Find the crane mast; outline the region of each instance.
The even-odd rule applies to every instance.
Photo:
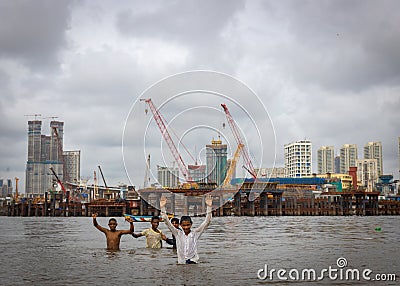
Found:
[[[223,108],[227,118],[227,120],[233,133],[235,138],[238,145],[244,145],[237,126],[226,105],[227,104],[220,104]],[[242,151],[245,162],[247,166],[246,170],[251,174],[255,180],[257,176],[253,165],[247,150],[247,148],[242,148]]]
[[[159,111],[155,106],[151,99],[151,98],[147,99],[141,99],[141,101],[145,101],[148,105],[159,128],[173,156],[175,161],[178,165],[178,166],[186,181],[191,181],[191,178],[188,170],[172,139],[170,135]]]
[[[237,148],[232,159],[228,170],[226,176],[222,185],[223,188],[229,186],[234,172],[236,168],[237,162],[238,161],[241,154],[241,152],[244,146],[243,144],[239,144],[237,147]]]

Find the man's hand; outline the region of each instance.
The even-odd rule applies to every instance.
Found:
[[[130,222],[128,223],[133,223],[134,222],[132,218],[128,216],[125,216],[125,221]]]
[[[209,195],[206,195],[206,199],[205,200],[206,204],[208,207],[212,207],[212,204],[213,200],[211,196],[212,195],[207,194]]]
[[[163,195],[160,199],[160,208],[164,208],[165,207],[167,202],[167,198],[164,196]]]
[[[95,219],[97,218],[97,213],[93,213],[95,214],[92,214],[92,218]]]

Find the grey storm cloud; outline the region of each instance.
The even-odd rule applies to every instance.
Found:
[[[131,109],[138,120],[126,130],[131,148],[127,154],[122,153],[123,132],[130,109],[144,90],[159,80],[170,75],[194,69],[214,70],[234,76],[252,88],[269,111],[276,135],[277,166],[283,166],[283,144],[306,138],[312,140],[315,170],[316,150],[323,145],[334,145],[337,151],[343,144],[352,143],[358,144],[360,155],[365,142],[382,140],[384,156],[384,171],[390,173],[398,173],[397,139],[399,135],[400,81],[400,22],[398,1],[367,1],[349,0],[327,1],[55,1],[0,1],[0,178],[24,177],[27,151],[27,120],[34,119],[33,114],[40,113],[43,117],[56,116],[65,123],[65,150],[82,150],[82,176],[90,179],[100,163],[110,185],[127,181],[123,161],[124,154],[129,158],[134,174],[133,183],[139,185],[143,182],[146,153],[151,151],[153,174],[156,164],[163,164],[157,154],[162,136],[154,124],[150,133],[147,150],[135,149],[145,139],[140,129],[148,122],[150,114],[145,115],[145,105],[139,102]],[[187,102],[176,102],[163,111],[167,120],[171,120],[185,106],[205,104],[198,98],[193,98]],[[190,148],[196,145],[198,151],[218,133],[200,133],[185,137]],[[194,110],[192,118],[211,120],[215,129],[226,119],[220,113],[197,114]],[[178,130],[190,122],[190,114],[184,113],[186,120],[173,120]],[[247,98],[246,107],[251,114],[259,106]],[[49,134],[49,119],[43,119],[43,134]],[[235,119],[243,123],[241,113],[235,113]],[[263,120],[265,114],[254,114],[256,120]],[[154,102],[161,105],[160,98],[153,94]],[[272,162],[263,161],[264,167],[270,167]],[[225,127],[224,135],[231,136],[229,129]],[[219,101],[215,100],[212,107],[219,108]],[[194,120],[193,125],[202,123]],[[269,142],[265,148],[272,148]]]
[[[43,67],[50,66],[57,62],[57,58],[61,48],[65,47],[67,43],[65,36],[68,25],[70,12],[69,7],[72,3],[71,1],[54,1],[50,0],[30,1],[14,0],[16,1],[0,1],[0,56],[13,58],[21,60],[29,65]]]

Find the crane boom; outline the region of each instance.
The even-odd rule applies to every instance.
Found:
[[[102,170],[100,164],[98,167],[103,181],[105,186],[106,190],[108,190],[108,187],[105,180]]]
[[[244,146],[243,144],[239,144],[237,147],[237,148],[232,159],[228,170],[226,176],[222,185],[223,188],[229,186],[232,179],[233,174],[236,168],[237,162],[241,154],[241,152]]]
[[[55,171],[54,171],[53,167],[50,167],[50,169],[55,177],[56,177],[57,182],[59,183],[63,191],[64,195],[66,194],[66,190],[62,182],[59,178]]]
[[[235,122],[228,109],[226,105],[227,104],[220,104],[223,108],[227,118],[228,122],[236,140],[238,145],[244,145],[238,129]],[[251,174],[255,180],[257,176],[253,165],[247,150],[247,148],[242,148],[242,151],[245,162],[247,166],[246,170]]]
[[[191,181],[191,178],[188,170],[172,139],[170,135],[159,111],[155,106],[151,99],[151,98],[147,99],[141,99],[141,101],[145,101],[148,105],[159,128],[173,156],[175,161],[178,165],[178,166],[186,181]]]

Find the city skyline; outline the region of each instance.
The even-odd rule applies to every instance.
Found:
[[[249,86],[258,96],[259,100],[245,107],[257,122],[268,117],[256,111],[261,102],[266,108],[274,128],[271,140],[258,149],[252,133],[246,134],[252,155],[264,169],[272,166],[275,158],[261,154],[260,150],[276,153],[276,167],[284,164],[283,146],[290,142],[307,139],[313,143],[313,172],[317,171],[316,150],[321,146],[335,146],[335,155],[343,144],[357,144],[359,157],[365,144],[372,141],[382,141],[383,157],[383,173],[399,176],[399,149],[400,67],[398,53],[400,45],[400,20],[397,14],[400,4],[396,1],[321,1],[316,4],[312,2],[240,1],[204,1],[200,4],[189,1],[172,3],[121,1],[117,4],[107,1],[85,2],[57,1],[4,1],[0,10],[0,89],[2,94],[0,98],[0,178],[7,179],[20,178],[20,190],[24,192],[27,151],[27,121],[35,119],[35,114],[41,114],[44,126],[54,119],[65,122],[64,149],[69,150],[81,150],[81,175],[93,183],[93,171],[101,164],[108,184],[129,183],[125,170],[122,143],[124,128],[130,108],[146,89],[165,77],[192,70],[211,70],[231,75]],[[163,162],[160,152],[161,135],[156,126],[150,126],[153,138],[147,149],[133,149],[134,156],[129,157],[137,170],[131,179],[135,185],[141,185],[145,174],[147,154],[152,154],[152,167]],[[226,122],[223,112],[214,117],[194,112],[192,125],[201,125],[206,118],[210,132],[184,137],[185,145],[200,152],[201,143],[217,138],[222,122]],[[163,114],[170,122],[178,113],[182,103],[195,107],[204,104],[196,99],[163,108]],[[229,104],[234,119],[246,131],[246,116]],[[228,158],[233,156],[235,141],[231,140],[229,126],[222,130],[229,140]],[[143,114],[140,122],[147,123],[150,117],[144,114],[145,106],[136,109]],[[143,135],[129,129],[130,134],[143,142]],[[158,106],[164,102],[153,96],[154,103]],[[237,96],[238,103],[247,103],[245,98]],[[217,110],[224,101],[213,104]],[[194,6],[199,13],[193,15]],[[218,16],[212,11],[222,11]],[[185,159],[187,164],[194,163]]]

